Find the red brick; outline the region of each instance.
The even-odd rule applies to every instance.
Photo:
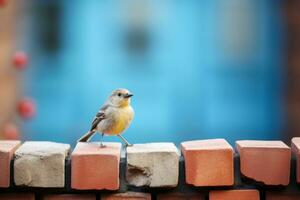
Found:
[[[262,182],[267,185],[289,185],[290,170],[291,154],[291,149],[285,144],[281,141],[255,141],[245,140],[243,141],[237,141],[236,143],[237,149],[240,155],[240,167],[241,173],[245,176],[249,178],[257,181]]]
[[[0,200],[35,200],[35,196],[34,194],[26,193],[11,194],[13,193],[9,194],[0,194]]]
[[[82,143],[78,143],[75,149],[72,154],[71,175],[71,184],[73,189],[85,190],[86,189],[98,189],[117,190],[119,187],[119,170],[121,147],[121,143],[105,143],[105,147],[100,148],[99,144],[95,143],[84,143],[80,142]]]
[[[214,191],[210,191],[209,196],[209,200],[260,200],[259,191],[254,189],[249,189],[247,190],[224,190]]]
[[[299,200],[300,198],[300,194],[284,194],[277,192],[267,192],[266,195],[266,200]]]
[[[41,199],[44,200],[96,200],[96,195],[94,194],[52,194],[50,195],[46,195]]]
[[[10,163],[14,153],[16,149],[20,146],[21,142],[20,141],[8,140],[3,140],[1,141],[0,142],[0,164],[1,168],[0,173],[0,187],[9,187],[10,183]]]
[[[101,196],[101,200],[151,200],[151,195],[147,193],[130,192],[126,192],[126,193],[107,194],[105,194]]]
[[[185,159],[185,168],[186,182],[193,185],[198,186],[228,186],[234,184],[234,174],[233,153],[233,149],[227,141],[223,139],[212,139],[210,140],[203,140],[183,142],[181,145],[183,154]]]
[[[291,143],[293,154],[295,155],[296,159],[296,164],[297,162],[296,167],[297,181],[299,184],[300,180],[300,137],[296,137],[292,139],[292,145]]]
[[[182,193],[165,193],[163,194],[158,194],[157,196],[157,200],[205,200],[205,199],[204,195],[199,193],[200,194],[196,193],[186,193],[188,194]]]

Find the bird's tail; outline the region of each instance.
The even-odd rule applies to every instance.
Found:
[[[88,142],[93,135],[94,135],[96,131],[90,131],[88,132],[82,136],[79,140],[76,141],[78,142]]]

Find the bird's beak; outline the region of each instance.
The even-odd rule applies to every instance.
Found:
[[[133,94],[129,93],[125,95],[125,98],[129,98],[133,96]]]

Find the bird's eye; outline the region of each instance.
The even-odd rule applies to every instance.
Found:
[[[121,93],[118,93],[119,98],[121,95]]]

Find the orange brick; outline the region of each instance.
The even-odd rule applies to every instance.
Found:
[[[104,143],[106,147],[100,148],[99,144],[93,143],[81,143],[83,142],[77,144],[75,149],[72,154],[71,175],[71,185],[73,189],[85,190],[88,189],[98,189],[117,190],[119,187],[119,170],[121,147],[121,143]]]
[[[21,142],[20,141],[8,140],[3,140],[1,141],[0,142],[0,164],[1,168],[0,173],[0,187],[9,187],[10,183],[10,163],[14,153],[16,149],[20,146]]]
[[[214,191],[210,191],[209,196],[209,200],[260,200],[259,191],[254,189],[250,189],[248,190],[224,190]]]
[[[291,150],[288,146],[281,141],[263,141],[245,140],[243,141],[237,141],[236,143],[237,149],[240,155],[240,168],[242,174],[247,177],[263,183],[267,185],[288,185],[289,183],[290,172]]]
[[[185,168],[186,182],[193,185],[198,186],[228,186],[234,184],[234,174],[233,149],[227,141],[223,139],[213,139],[209,140],[203,140],[183,142],[181,145],[183,154],[185,159]]]
[[[277,192],[267,192],[266,195],[266,200],[299,200],[300,198],[300,194],[284,194]]]
[[[295,155],[296,159],[296,164],[297,162],[296,167],[297,181],[299,184],[300,180],[300,137],[297,137],[292,139],[292,145],[291,143],[293,154]]]
[[[50,195],[46,195],[41,199],[44,200],[96,200],[96,195],[94,194],[52,194]]]
[[[35,196],[34,194],[26,193],[22,193],[16,194],[10,193],[12,194],[0,194],[0,200],[35,200]]]
[[[184,193],[166,193],[162,194],[158,194],[157,196],[157,200],[205,200],[205,198],[203,194],[191,193],[192,194],[188,193],[186,194]]]
[[[101,200],[151,200],[151,195],[147,193],[130,192],[126,192],[126,193],[107,194],[105,194],[101,196]]]

